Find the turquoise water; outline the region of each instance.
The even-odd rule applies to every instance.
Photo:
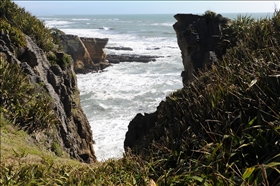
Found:
[[[127,127],[129,123],[137,113],[145,113],[154,112],[160,101],[165,99],[168,94],[182,87],[182,84],[180,75],[183,68],[181,57],[181,52],[178,47],[175,31],[172,26],[176,21],[172,15],[74,15],[57,16],[43,16],[39,18],[44,20],[48,27],[56,27],[68,34],[74,34],[82,37],[105,38],[109,38],[108,46],[127,47],[131,47],[134,51],[120,51],[105,49],[107,54],[133,54],[152,55],[163,56],[154,62],[148,63],[122,63],[111,66],[102,73],[94,73],[77,75],[81,98],[81,103],[91,125],[95,142],[94,148],[99,161],[111,158],[118,158],[122,157],[123,151],[123,144]],[[246,14],[255,18],[266,17],[266,13],[256,14]],[[232,19],[236,18],[237,14],[223,14],[224,16]]]

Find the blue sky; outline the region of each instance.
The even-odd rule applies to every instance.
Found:
[[[166,14],[189,13],[203,13],[207,10],[213,11],[217,13],[235,13],[274,12],[275,7],[279,8],[279,1],[93,1],[33,1],[14,0],[19,6],[24,7],[26,10],[35,15],[46,15],[69,14]]]

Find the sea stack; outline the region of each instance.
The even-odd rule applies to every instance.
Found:
[[[188,14],[177,14],[173,17],[178,21],[172,26],[176,32],[178,44],[181,50],[182,58],[184,69],[181,74],[183,83],[185,85],[189,83],[193,80],[193,76],[199,69],[203,69],[208,67],[213,63],[217,62],[222,56],[225,52],[224,48],[221,48],[217,45],[222,42],[222,34],[223,36],[222,28],[228,23],[229,19],[224,17],[220,14],[216,15],[212,11],[202,16],[198,15]]]

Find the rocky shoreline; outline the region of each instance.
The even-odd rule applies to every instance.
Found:
[[[118,55],[114,54],[106,54],[105,50],[104,50],[109,40],[108,38],[87,38],[69,34],[63,34],[59,36],[60,42],[62,45],[63,51],[68,54],[73,58],[74,62],[74,71],[79,74],[80,73],[84,74],[92,72],[99,72],[104,70],[104,69],[112,64],[117,64],[123,62],[134,62],[145,63],[152,62],[156,61],[156,59],[162,56],[147,55],[129,54],[122,54]],[[129,47],[106,47],[107,49],[116,50],[133,51],[133,49]]]
[[[222,29],[229,20],[219,15],[212,18],[207,18],[202,16],[190,14],[178,14],[174,16],[177,21],[173,26],[177,36],[177,41],[182,54],[184,70],[181,74],[183,84],[186,85],[192,81],[193,75],[200,69],[206,68],[213,63],[216,63],[220,59],[223,54],[222,48],[218,48],[218,43],[221,43],[222,35]],[[64,52],[72,56],[74,63],[74,69],[76,73],[81,73],[98,72],[102,71],[107,67],[113,64],[117,64],[123,62],[135,62],[146,63],[156,61],[156,59],[162,56],[146,55],[140,55],[128,53],[126,54],[106,54],[105,49],[127,51],[131,52],[134,48],[121,46],[113,47],[106,47],[109,39],[107,38],[100,39],[96,38],[79,38],[78,36],[65,34],[60,36],[61,42]],[[146,137],[149,133],[148,131],[155,126],[157,119],[157,112],[143,115],[139,114],[130,122],[124,143],[125,149],[142,148],[143,143],[149,144]],[[155,47],[153,48],[147,48],[147,50],[157,50],[161,48]],[[164,100],[159,105],[165,105]],[[162,106],[159,106],[158,109],[159,111]]]

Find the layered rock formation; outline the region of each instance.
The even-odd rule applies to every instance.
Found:
[[[93,38],[87,38],[81,37],[81,38],[75,35],[65,35],[63,34],[59,36],[64,52],[68,54],[73,58],[74,62],[74,69],[76,73],[85,73],[93,71],[98,71],[103,69],[108,66],[109,66],[109,64],[106,60],[106,54],[104,50],[105,47],[108,42],[107,38],[103,39]]]
[[[184,69],[182,73],[183,84],[186,85],[191,82],[194,77],[193,75],[200,69],[207,67],[221,58],[225,51],[222,34],[222,28],[226,25],[229,20],[220,15],[212,16],[207,15],[203,16],[188,14],[178,14],[174,16],[177,21],[173,26],[176,32],[178,44],[181,50]],[[148,148],[153,142],[161,137],[149,131],[158,131],[154,129],[157,124],[159,113],[164,114],[162,111],[164,107],[168,107],[163,100],[158,107],[156,113],[141,115],[143,114],[138,114],[129,124],[124,144],[124,150],[131,149],[133,153],[143,153],[143,150]]]
[[[35,135],[36,140],[40,142],[44,141],[47,145],[47,148],[51,149],[52,144],[56,143],[72,157],[88,163],[96,161],[93,145],[92,132],[88,121],[80,105],[79,94],[76,77],[73,68],[73,61],[69,62],[67,67],[63,62],[65,53],[56,53],[58,64],[50,64],[43,50],[36,45],[29,36],[26,36],[26,46],[15,57],[8,35],[0,34],[0,56],[10,62],[17,63],[29,77],[31,83],[40,83],[51,98],[53,102],[53,109],[59,122],[54,128],[49,129],[47,133],[41,132]]]
[[[225,18],[220,15],[215,16],[210,14],[202,16],[190,14],[178,14],[174,16],[177,21],[173,26],[173,27],[176,32],[178,44],[181,50],[183,62],[184,70],[182,73],[183,84],[187,84],[191,82],[195,73],[200,69],[207,67],[212,63],[217,61],[217,59],[220,59],[222,55],[225,51],[223,47],[219,47],[218,44],[222,46],[221,42],[222,34],[222,28],[228,23],[229,19]]]

